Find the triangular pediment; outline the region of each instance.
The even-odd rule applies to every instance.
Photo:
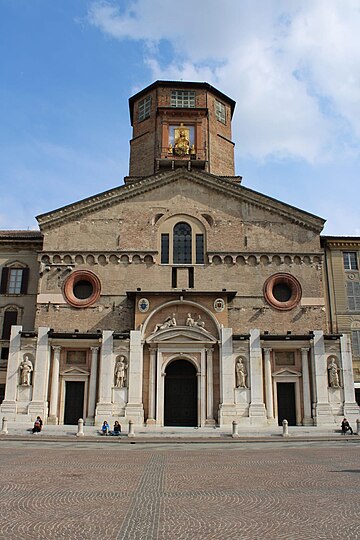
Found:
[[[291,369],[285,368],[283,368],[273,373],[272,376],[275,377],[279,378],[284,377],[301,377],[301,373],[297,371]]]
[[[176,194],[176,186],[179,185],[179,192],[181,192],[184,182],[189,184],[192,188],[199,187],[208,190],[209,194],[216,193],[256,208],[281,217],[291,222],[318,232],[322,230],[324,223],[323,219],[299,209],[245,187],[227,177],[218,177],[202,171],[189,171],[182,169],[171,171],[162,172],[136,181],[93,196],[36,217],[42,230],[57,226],[62,223],[81,219],[82,216],[98,212],[106,208],[131,200],[142,199],[146,193],[152,192],[170,184],[174,184],[173,194]],[[155,195],[152,193],[152,200]]]
[[[200,343],[216,343],[217,340],[208,332],[204,330],[187,327],[182,328],[176,327],[176,329],[168,329],[160,331],[150,335],[146,341],[149,343],[172,343],[176,344],[183,343],[181,344]]]
[[[88,376],[89,374],[89,372],[88,371],[78,367],[71,367],[71,368],[63,370],[60,375],[64,375],[69,376],[69,375],[74,376],[84,375]]]

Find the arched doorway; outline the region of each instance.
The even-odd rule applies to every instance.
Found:
[[[168,365],[165,371],[166,375],[165,380],[164,409],[164,426],[198,426],[197,401],[197,382],[196,369],[190,361],[180,359],[173,362]]]

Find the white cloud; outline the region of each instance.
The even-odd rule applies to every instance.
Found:
[[[305,2],[298,0],[224,0],[220,3],[214,0],[184,0],[176,10],[172,3],[164,0],[129,0],[126,4],[118,2],[93,2],[89,14],[89,20],[106,34],[116,39],[141,41],[147,45],[146,65],[151,69],[153,79],[176,79],[209,81],[237,101],[237,113],[234,119],[234,135],[241,153],[258,158],[295,156],[314,162],[345,154],[349,149],[358,153],[360,143],[360,103],[358,96],[360,77],[360,5],[357,0],[316,0]]]

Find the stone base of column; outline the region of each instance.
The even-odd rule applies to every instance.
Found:
[[[5,399],[2,403],[2,404],[0,407],[0,412],[1,414],[10,415],[15,415],[16,413],[16,401],[11,401],[9,400],[5,401]]]
[[[207,418],[205,421],[205,426],[215,426],[216,424],[215,420],[212,418]]]
[[[156,420],[152,418],[148,418],[146,421],[146,425],[149,426],[155,426],[156,424]]]
[[[332,413],[331,408],[329,403],[316,403],[314,409],[314,425],[319,426],[319,425],[330,424],[334,422],[334,416]]]
[[[276,426],[277,424],[277,420],[274,418],[267,418],[267,424],[270,426]]]
[[[113,417],[112,416],[112,403],[98,403],[96,408],[95,415],[95,422],[96,424],[100,422],[102,423],[105,420],[109,421],[109,418]]]
[[[237,419],[237,415],[238,416],[235,404],[226,404],[228,405],[221,404],[219,407],[219,414],[218,416],[219,420],[219,424],[221,427],[226,426],[232,425],[232,422]]]
[[[360,408],[355,401],[354,403],[345,402],[344,404],[344,416],[347,417],[354,416],[358,418],[360,414]]]
[[[34,421],[38,415],[39,416],[43,419],[47,418],[48,410],[48,404],[47,402],[37,401],[32,401],[29,406],[28,409],[28,414],[32,416],[31,417]]]
[[[252,419],[253,420],[257,419],[260,420],[267,420],[266,410],[265,405],[264,403],[250,403],[249,410],[249,416],[251,420],[251,423],[253,423]]]
[[[89,426],[94,426],[95,424],[95,419],[92,415],[92,417],[86,417],[84,424],[84,425]]]
[[[128,420],[132,420],[134,423],[134,425],[143,425],[144,423],[144,414],[143,405],[141,404],[130,404],[128,403],[125,408],[125,416]]]
[[[50,425],[58,425],[59,421],[58,423],[58,417],[56,416],[49,416],[47,420],[47,424]]]
[[[312,418],[310,417],[304,417],[302,422],[302,426],[314,426],[314,422]]]

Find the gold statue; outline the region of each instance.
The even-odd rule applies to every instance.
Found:
[[[182,122],[179,128],[174,130],[175,138],[174,151],[176,155],[181,156],[189,155],[190,146],[190,142],[189,140],[190,136],[190,132],[189,128],[185,128]]]

